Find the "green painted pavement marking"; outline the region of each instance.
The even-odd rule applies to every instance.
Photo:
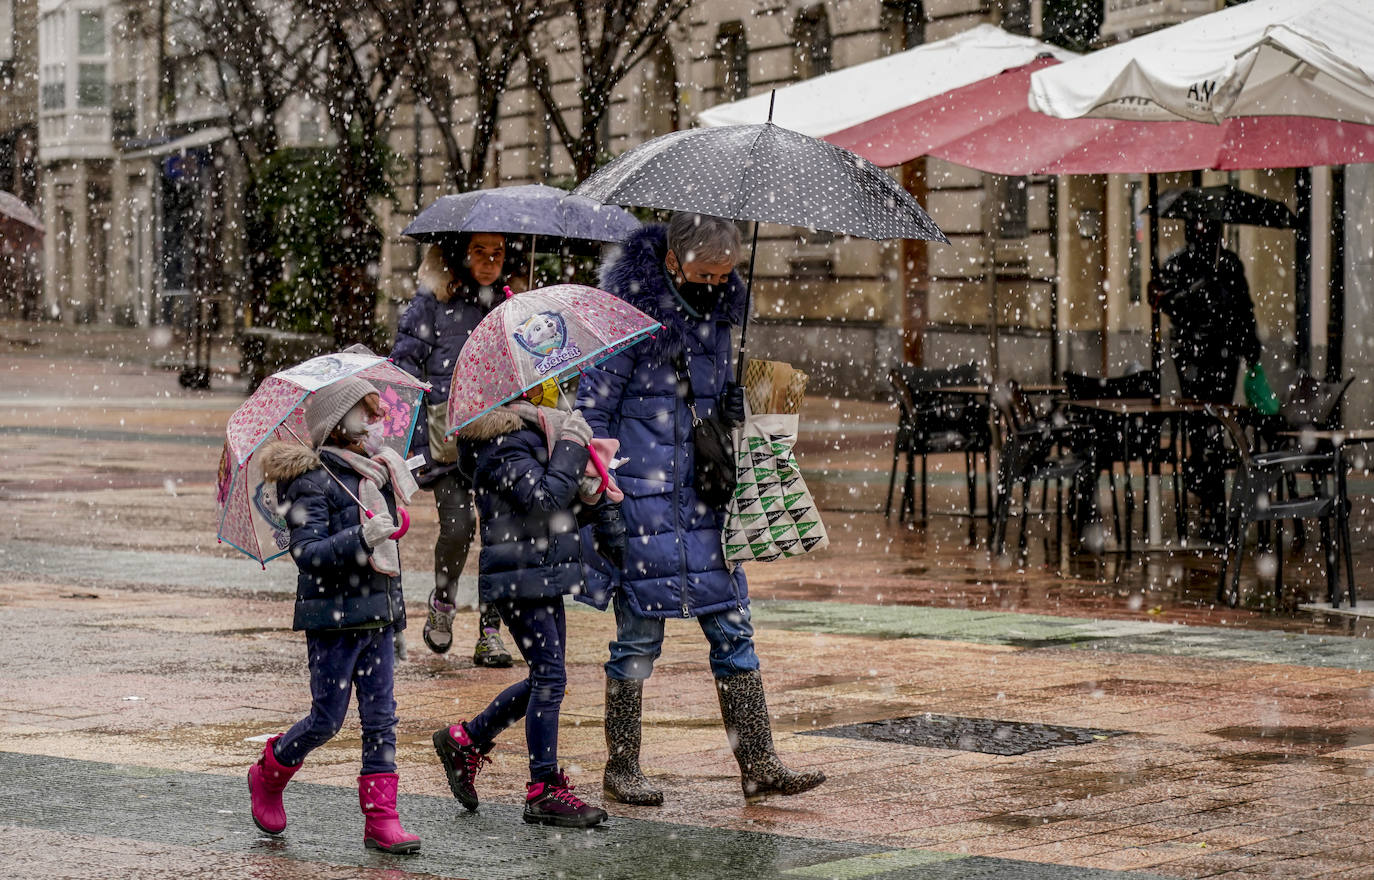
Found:
[[[965,855],[918,849],[908,849],[875,853],[829,862],[789,869],[783,874],[790,876],[826,878],[830,880],[851,880],[908,868],[937,864],[967,858]]]
[[[793,600],[753,600],[751,606],[754,623],[797,631],[890,638],[928,638],[1027,648],[1052,647],[1132,653],[1147,653],[1244,662],[1343,668],[1374,672],[1374,640],[1343,636],[1326,636],[1122,620],[1097,620],[1041,615],[897,605],[871,605]]]

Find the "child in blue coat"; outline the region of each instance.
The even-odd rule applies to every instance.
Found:
[[[396,524],[396,497],[407,502],[417,487],[399,454],[380,445],[381,402],[374,385],[356,376],[324,386],[309,397],[304,412],[312,447],[293,441],[268,443],[260,454],[265,479],[277,481],[290,529],[290,553],[299,570],[293,628],[305,631],[310,673],[311,711],[284,734],[271,738],[248,775],[253,819],[262,831],[277,835],[287,826],[281,794],[308,754],[338,733],[355,689],[362,734],[362,771],[358,779],[360,806],[365,818],[364,846],[392,853],[417,853],[421,840],[401,827],[396,809],[398,780],[395,761],[394,637],[405,625]]]
[[[528,677],[505,690],[477,716],[434,732],[433,741],[455,797],[470,811],[479,806],[474,781],[498,733],[524,717],[530,770],[524,814],[525,822],[570,827],[588,827],[606,820],[607,813],[578,799],[558,765],[557,747],[559,714],[565,688],[566,625],[563,595],[580,592],[584,583],[578,511],[600,484],[586,476],[592,432],[580,412],[552,408],[521,399],[490,412],[458,432],[461,464],[472,475],[480,523],[479,590],[481,600],[496,608],[529,667]],[[616,533],[613,511],[603,500],[602,542],[624,546],[623,527]],[[556,386],[543,394],[556,395]]]

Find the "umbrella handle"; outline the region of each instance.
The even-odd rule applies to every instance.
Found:
[[[589,444],[588,449],[590,461],[597,473],[601,478],[601,483],[597,491],[599,493],[604,493],[609,486],[610,476],[606,466],[593,448]]]
[[[411,521],[408,513],[405,508],[397,505],[397,517],[400,523],[399,528],[388,537],[392,540],[398,540],[406,534],[410,526]],[[374,518],[375,514],[370,510],[364,510],[365,514],[369,519]]]

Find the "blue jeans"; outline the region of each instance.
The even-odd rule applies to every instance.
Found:
[[[379,629],[355,630],[315,630],[306,632],[312,702],[310,713],[275,742],[273,750],[278,762],[290,766],[299,765],[309,753],[335,736],[343,725],[352,691],[356,688],[362,738],[362,774],[395,773],[395,730],[397,722],[393,689],[394,653],[394,627],[389,626]]]
[[[491,743],[498,734],[519,719],[524,717],[531,781],[551,781],[558,772],[557,746],[559,717],[566,686],[565,656],[566,652],[566,618],[562,597],[534,600],[500,600],[491,603],[507,626],[509,634],[528,665],[529,676],[502,692],[486,709],[464,724],[473,742],[483,745]]]
[[[651,675],[654,662],[660,655],[665,632],[665,619],[643,617],[636,614],[618,590],[612,600],[617,628],[616,639],[610,643],[610,658],[604,666],[607,678],[618,680],[647,680]],[[754,649],[752,627],[747,606],[742,610],[733,608],[696,618],[710,646],[709,660],[713,676],[718,679],[739,673],[758,670],[760,665]]]

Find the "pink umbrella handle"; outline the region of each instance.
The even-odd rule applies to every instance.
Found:
[[[590,461],[597,473],[601,478],[601,483],[597,491],[599,494],[605,492],[608,487],[610,480],[610,476],[606,466],[593,448],[589,444],[588,449]]]
[[[404,536],[408,531],[411,521],[408,513],[406,509],[398,505],[397,508],[397,517],[400,522],[399,528],[389,536],[390,539],[397,540]],[[375,514],[371,510],[365,509],[364,512],[369,519],[374,518]]]

